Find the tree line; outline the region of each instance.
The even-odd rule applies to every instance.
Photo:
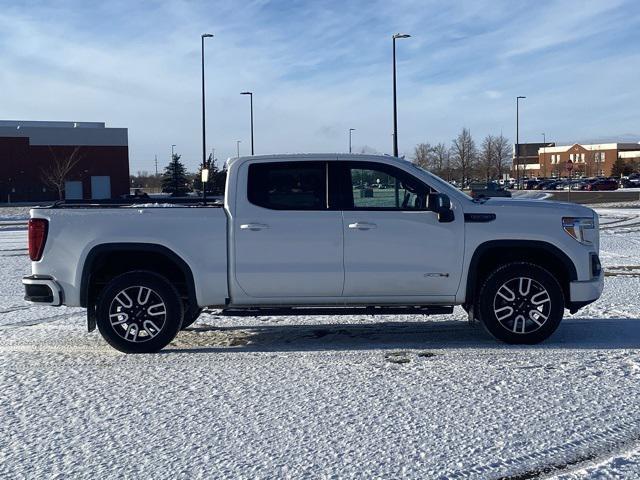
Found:
[[[170,162],[165,168],[163,174],[153,174],[146,171],[138,171],[136,175],[130,175],[131,188],[148,189],[170,194],[173,196],[182,196],[194,191],[202,192],[203,182],[201,181],[202,169],[201,164],[197,172],[188,172],[179,154],[173,154]],[[207,193],[211,195],[222,195],[224,192],[224,186],[226,179],[226,169],[219,170],[215,163],[211,154],[207,161],[207,167],[209,170],[209,175],[208,180],[205,184]]]
[[[511,170],[511,149],[508,139],[502,135],[487,135],[478,147],[468,128],[464,128],[452,141],[450,145],[439,143],[433,145],[429,143],[421,143],[415,146],[412,160],[417,165],[430,171],[448,181],[455,181],[465,184],[473,180],[480,180],[489,181],[499,179]]]

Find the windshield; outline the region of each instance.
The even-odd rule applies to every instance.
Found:
[[[411,162],[408,162],[410,166],[422,173],[428,175],[431,181],[433,187],[438,191],[442,193],[447,193],[451,195],[458,195],[463,197],[466,199],[473,201],[472,197],[460,190],[459,190],[441,178],[427,170]]]

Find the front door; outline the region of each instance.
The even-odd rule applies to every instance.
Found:
[[[339,297],[342,293],[344,277],[342,216],[340,210],[328,210],[327,176],[328,172],[327,162],[307,161],[290,162],[257,162],[242,165],[239,170],[236,204],[237,208],[233,220],[235,276],[238,285],[248,296],[265,298],[284,297]]]
[[[343,209],[345,278],[344,297],[391,297],[413,296],[454,297],[460,281],[463,259],[464,226],[462,213],[457,212],[454,221],[440,224],[437,214],[427,209],[427,194],[433,191],[430,187],[404,170],[389,165],[376,162],[337,162],[340,172]]]

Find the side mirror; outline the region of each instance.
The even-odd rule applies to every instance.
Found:
[[[446,194],[440,193],[430,193],[428,197],[428,210],[432,211],[438,215],[438,221],[442,223],[448,223],[454,221],[454,213],[451,207],[451,203],[450,199]]]

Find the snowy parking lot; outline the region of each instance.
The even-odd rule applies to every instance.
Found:
[[[210,310],[160,354],[128,356],[111,349],[96,332],[87,335],[84,310],[33,306],[24,303],[20,277],[29,272],[24,219],[19,210],[0,214],[0,478],[304,478],[640,478],[640,208],[603,208],[601,214],[601,257],[606,274],[603,298],[574,315],[567,315],[554,337],[540,345],[527,347],[498,344],[479,326],[468,326],[463,310],[442,317],[394,316],[231,318]]]

